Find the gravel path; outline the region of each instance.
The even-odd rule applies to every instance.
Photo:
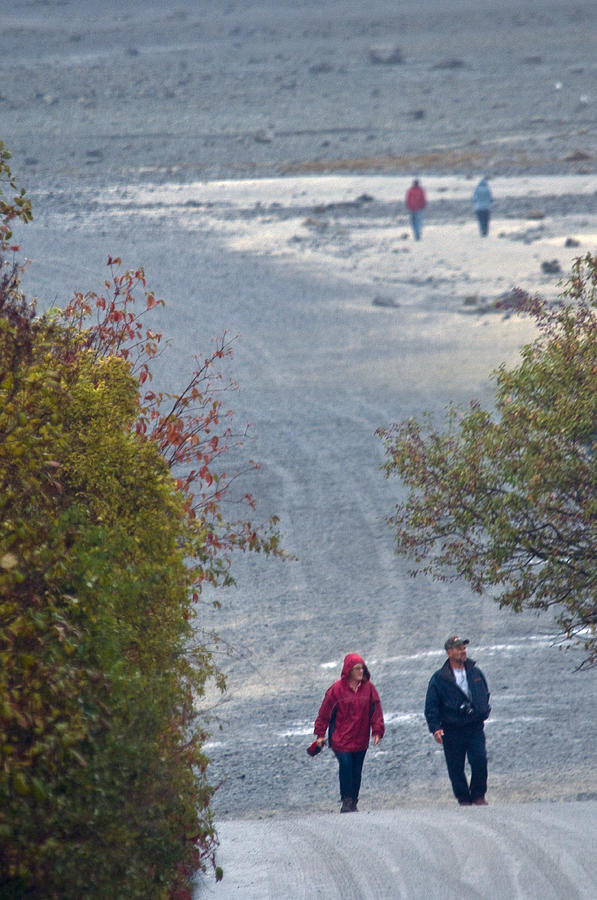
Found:
[[[285,547],[298,558],[285,564],[244,557],[235,564],[238,588],[221,595],[223,610],[204,610],[205,626],[220,631],[229,690],[223,701],[208,697],[220,722],[209,745],[226,880],[213,894],[221,898],[341,896],[368,897],[596,897],[593,846],[597,791],[592,723],[597,712],[594,674],[574,674],[579,654],[558,652],[549,619],[510,615],[462,586],[409,579],[408,565],[395,557],[385,520],[401,489],[383,480],[375,428],[426,410],[439,417],[449,400],[491,402],[490,370],[503,361],[513,362],[533,327],[518,316],[479,315],[482,305],[515,284],[553,296],[559,276],[541,274],[541,260],[557,258],[565,270],[576,251],[564,248],[570,235],[583,253],[597,244],[594,4],[522,0],[449,0],[270,2],[264,0],[98,3],[91,0],[0,0],[4,52],[0,54],[2,138],[14,154],[14,172],[33,197],[36,220],[20,237],[32,264],[24,286],[46,306],[102,284],[108,253],[145,266],[150,286],[169,303],[155,324],[173,339],[156,381],[171,388],[183,383],[194,353],[207,353],[212,335],[240,332],[231,371],[243,388],[231,401],[239,420],[255,424],[251,455],[264,463],[250,483],[263,517],[279,514]],[[470,651],[489,679],[494,712],[487,726],[491,807],[466,818],[453,806],[442,756],[425,730],[421,709],[428,676],[441,662],[443,640],[453,630],[471,638]],[[388,734],[366,760],[359,817],[336,816],[336,763],[329,752],[311,760],[305,755],[317,706],[350,649],[365,655],[387,714]],[[499,198],[490,240],[480,248],[468,198],[474,178],[490,172]],[[414,254],[400,198],[412,174],[421,174],[431,199],[422,243]],[[346,850],[364,842],[371,850],[379,882],[362,856]]]
[[[221,829],[222,846],[221,855],[226,871],[223,882],[217,886],[205,880],[198,895],[226,900],[277,900],[283,896],[297,900],[314,900],[318,897],[341,900],[349,896],[357,900],[561,900],[567,898],[594,900],[597,881],[597,865],[593,843],[597,803],[579,805],[545,804],[508,805],[497,809],[452,810],[440,812],[399,810],[354,816],[317,816],[279,821],[226,822]]]

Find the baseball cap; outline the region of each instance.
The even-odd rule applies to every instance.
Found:
[[[453,635],[448,637],[444,645],[445,650],[451,649],[468,645],[471,642],[467,639],[460,639],[457,635]]]

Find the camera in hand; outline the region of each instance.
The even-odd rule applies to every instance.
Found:
[[[460,704],[459,710],[466,716],[471,716],[475,714],[475,710],[473,705],[469,701],[465,701]]]

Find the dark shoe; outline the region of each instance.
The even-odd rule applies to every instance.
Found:
[[[357,806],[358,802],[358,798],[354,800],[353,801],[353,806],[352,811],[357,812],[358,810]]]
[[[460,806],[470,806],[472,805],[472,801],[463,799],[461,800],[458,801],[458,802]]]
[[[473,798],[472,803],[474,805],[483,806],[487,806],[488,804],[485,798],[486,797],[475,797],[477,798]]]
[[[342,813],[346,813],[355,811],[355,805],[353,799],[350,797],[345,797],[342,801],[342,806],[340,812]]]

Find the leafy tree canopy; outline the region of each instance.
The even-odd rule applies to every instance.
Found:
[[[464,410],[451,404],[444,429],[435,429],[428,415],[422,422],[412,419],[379,431],[387,456],[384,466],[386,476],[399,476],[407,487],[407,500],[398,504],[389,522],[396,535],[396,551],[415,559],[416,569],[441,580],[465,579],[478,594],[490,590],[502,607],[552,612],[565,640],[584,649],[584,668],[597,662],[597,255],[577,259],[556,307],[528,298],[528,311],[536,320],[540,336],[521,350],[521,362],[511,370],[502,365],[495,373],[495,410],[487,411],[475,400]]]

